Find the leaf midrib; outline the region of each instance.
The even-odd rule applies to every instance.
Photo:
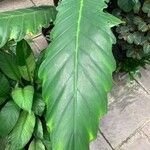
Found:
[[[77,21],[76,37],[76,42],[75,46],[76,44],[75,50],[74,65],[74,71],[75,75],[74,82],[74,124],[73,122],[74,128],[74,133],[76,133],[76,121],[75,123],[76,115],[77,99],[77,93],[78,89],[77,85],[78,79],[78,59],[79,45],[80,29],[81,21],[83,10],[83,6],[84,0],[81,0],[80,2],[79,15]]]

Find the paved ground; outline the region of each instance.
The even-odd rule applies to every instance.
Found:
[[[115,79],[114,86],[112,91],[109,95],[109,112],[105,116],[101,122],[97,139],[91,143],[90,149],[93,150],[150,150],[150,66],[147,70],[141,69],[142,78],[137,78],[131,82],[129,80],[127,75],[121,76],[116,76]],[[5,0],[2,2],[0,2],[0,11],[12,10],[14,9],[33,6],[37,5],[52,4],[52,0]],[[31,44],[34,50],[37,56],[39,51],[43,49],[47,46],[46,40],[43,37],[39,36],[33,39],[34,43]]]

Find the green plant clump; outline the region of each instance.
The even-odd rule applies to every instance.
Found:
[[[117,44],[114,49],[117,49],[114,51],[117,53],[116,51],[121,51],[123,56],[124,55],[125,55],[121,61],[120,54],[118,57],[118,63],[119,67],[118,70],[127,71],[125,72],[136,71],[138,68],[138,66],[144,66],[145,64],[150,62],[150,2],[149,0],[143,1],[136,0],[135,2],[134,0],[126,1],[118,0],[117,4],[119,5],[118,9],[117,7],[111,12],[116,16],[118,17],[125,22],[121,25],[116,28],[117,36]]]

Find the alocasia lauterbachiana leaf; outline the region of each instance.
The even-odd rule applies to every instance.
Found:
[[[107,5],[104,0],[62,0],[58,8],[58,12],[53,31],[52,36],[53,41],[47,51],[45,60],[42,64],[39,71],[39,75],[43,82],[43,95],[47,106],[46,119],[51,138],[52,145],[52,149],[57,150],[85,150],[89,149],[89,142],[95,138],[98,130],[99,120],[107,111],[107,92],[111,89],[112,83],[112,73],[115,68],[115,61],[112,54],[112,44],[115,43],[115,38],[110,28],[120,23],[120,20],[107,13],[103,12],[103,9],[107,7]]]
[[[55,19],[56,13],[55,7],[49,6],[41,6],[39,7],[35,7],[23,9],[21,9],[13,11],[4,12],[0,13],[0,47],[4,46],[8,40],[10,40],[14,39],[15,41],[19,41],[24,38],[24,36],[28,34],[32,35],[36,35],[37,34],[41,31],[41,27],[47,27],[51,21],[52,21]]]

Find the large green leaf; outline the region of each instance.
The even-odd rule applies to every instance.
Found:
[[[19,117],[20,111],[19,107],[12,101],[8,101],[10,102],[7,102],[0,112],[0,137],[4,137],[4,136],[8,135],[15,125]]]
[[[11,133],[9,137],[9,140],[10,142],[8,146],[9,148],[7,149],[12,150],[19,150],[23,148],[24,148],[24,147],[29,141],[32,135],[34,129],[35,123],[35,117],[33,113],[28,113],[24,111],[23,111],[20,116],[18,121],[15,127]]]
[[[42,27],[47,27],[51,21],[53,21],[55,18],[56,12],[55,7],[49,6],[41,6],[39,7],[35,7],[23,9],[21,9],[13,11],[4,12],[0,13],[0,47],[4,46],[8,40],[15,39],[13,40],[19,41],[24,38],[24,36],[28,34],[33,35],[35,35],[39,33]]]
[[[18,67],[23,78],[28,81],[33,81],[34,72],[35,68],[35,59],[31,48],[28,43],[24,40],[23,40],[19,42],[18,42],[16,47],[16,51],[17,61]]]
[[[115,61],[112,54],[112,43],[115,43],[115,38],[110,29],[112,27],[120,22],[120,20],[107,13],[103,12],[103,9],[107,7],[107,5],[104,0],[62,0],[58,9],[58,14],[52,34],[53,41],[47,51],[45,60],[42,64],[39,71],[39,75],[43,82],[43,95],[47,105],[46,119],[50,134],[51,135],[52,149],[57,150],[85,150],[89,149],[89,141],[93,140],[96,136],[98,128],[99,120],[107,111],[107,92],[111,89],[112,83],[112,73],[115,68]]]
[[[21,76],[21,75],[16,62],[16,58],[14,54],[10,54],[3,51],[0,51],[0,68],[3,72],[6,75],[10,78],[14,80],[20,80]]]
[[[33,100],[34,90],[33,86],[27,86],[23,88],[15,87],[17,88],[13,89],[12,93],[12,97],[15,103],[21,108],[29,112],[31,112]]]

